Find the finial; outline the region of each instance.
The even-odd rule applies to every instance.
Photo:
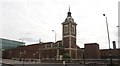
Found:
[[[69,13],[70,11],[70,4],[69,6]]]
[[[71,17],[70,6],[69,4],[69,10],[67,14],[68,14],[67,17]]]

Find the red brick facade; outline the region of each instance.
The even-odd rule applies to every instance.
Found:
[[[111,54],[112,58],[116,59],[120,58],[120,49],[109,49],[111,50],[107,49],[101,49],[100,52],[101,59],[105,59],[109,58],[109,54],[111,51]]]
[[[64,54],[68,54],[69,55],[71,59],[80,59],[80,49],[76,44],[76,26],[77,24],[73,21],[75,20],[71,17],[71,13],[69,10],[67,18],[66,17],[65,22],[62,23],[63,27],[63,31],[61,32],[63,32],[63,36],[61,37],[63,37],[62,41],[59,41],[55,43],[51,42],[39,44],[40,43],[36,44],[28,45],[29,46],[18,47],[18,48],[6,51],[5,51],[3,56],[5,57],[3,58],[19,58],[23,57],[22,58],[24,57],[30,59],[37,59],[35,58],[44,59],[54,59],[58,60],[62,59],[62,58]]]
[[[63,41],[63,45],[65,50],[65,54],[66,53],[70,55],[72,59],[78,59],[77,55],[78,57],[77,51],[78,53],[76,42],[76,25],[77,25],[74,21],[74,20],[71,15],[71,13],[69,10],[68,15],[64,22],[62,23],[63,27],[63,32],[62,30],[63,34],[63,37],[62,35]]]
[[[55,43],[52,42],[42,43],[33,44],[25,46],[21,46],[14,49],[8,50],[3,52],[3,58],[9,58],[24,59],[22,58],[29,59],[39,59],[43,60],[45,59],[58,60],[62,60],[64,55],[67,54],[69,55],[71,59],[82,59],[84,55],[85,60],[86,59],[104,59],[108,58],[109,53],[108,49],[99,50],[101,49],[99,49],[99,45],[96,43],[91,43],[85,44],[85,48],[83,49],[79,48],[76,44],[76,25],[77,25],[74,21],[74,20],[71,15],[71,13],[69,10],[67,17],[63,23],[62,24],[63,27],[62,28],[63,31],[62,36],[62,40]],[[120,49],[112,49],[111,51],[113,59],[114,58],[120,58],[119,55],[120,57]]]
[[[112,49],[108,50],[110,49],[99,49],[99,44],[95,43],[87,43],[89,44],[85,44],[85,48],[83,49],[84,51],[84,55],[85,59],[106,59],[111,58],[109,56],[111,53],[111,57],[114,59],[118,59],[119,58],[120,60],[120,49],[115,49],[117,48]]]
[[[100,54],[99,45],[96,43],[88,43],[90,44],[85,44],[85,49],[84,50],[85,54],[84,54],[86,59],[100,59]]]
[[[65,54],[63,53],[68,53],[69,51],[70,50],[67,51],[65,50],[62,44],[62,41],[59,41],[55,43],[52,42],[44,43],[39,44],[41,43],[24,46],[21,46],[14,49],[8,50],[3,53],[3,58],[7,58],[12,59],[12,58],[19,59],[24,59],[22,58],[29,59],[41,59],[42,60],[47,59],[51,60],[49,59],[54,60],[62,60],[63,58],[61,57]],[[77,54],[81,54],[79,52],[79,50],[78,50],[75,52],[76,51],[72,51],[72,56],[70,57],[76,58],[76,53],[77,51]],[[78,55],[77,58],[80,58],[80,56]]]

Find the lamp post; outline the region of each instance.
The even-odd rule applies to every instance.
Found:
[[[56,58],[57,57],[56,59],[59,60],[59,48],[57,48]],[[57,36],[55,31],[53,29],[52,31],[54,32],[55,36],[55,44],[56,42],[56,36]]]
[[[119,24],[118,26],[115,26],[119,28]]]
[[[57,36],[55,31],[53,29],[52,32],[54,32],[55,36],[55,43],[56,41],[56,36]]]
[[[108,26],[107,17],[104,13],[103,16],[105,16],[106,20],[107,33],[108,37],[109,50],[109,54],[110,62],[110,66],[112,66],[112,59],[111,54],[110,41],[109,30]]]

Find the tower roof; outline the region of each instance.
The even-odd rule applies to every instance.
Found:
[[[69,8],[69,10],[67,14],[67,19],[66,17],[65,22],[74,22],[74,20],[71,15],[70,9],[70,5]]]
[[[77,25],[74,21],[74,19],[72,18],[70,10],[70,5],[69,8],[67,15],[67,18],[64,20],[66,21],[61,24],[66,24],[70,22]]]

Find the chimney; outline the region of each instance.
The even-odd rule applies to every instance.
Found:
[[[113,41],[113,49],[116,49],[116,43],[117,42]]]

